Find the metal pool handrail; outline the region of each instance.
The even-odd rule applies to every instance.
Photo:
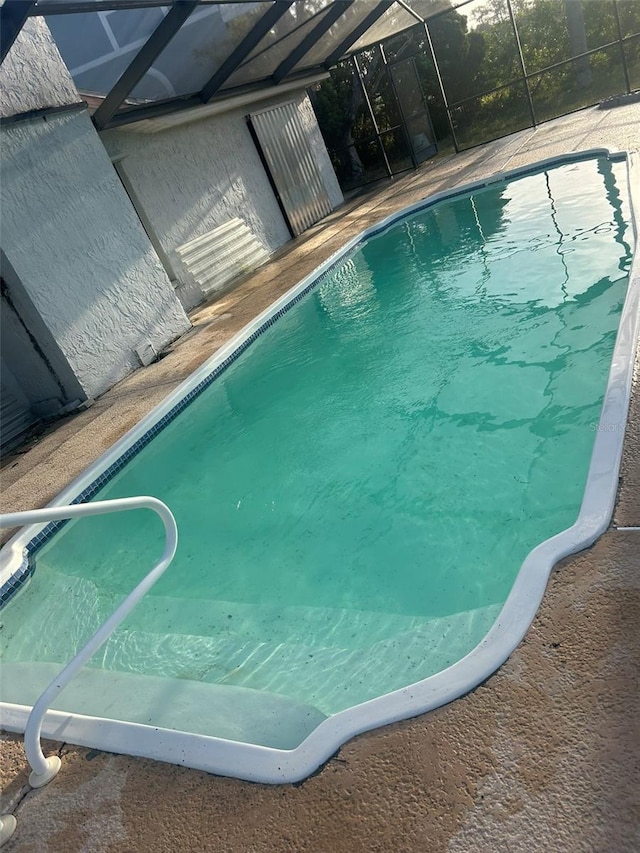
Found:
[[[32,770],[28,783],[33,787],[41,787],[53,779],[60,769],[61,763],[59,756],[44,757],[40,742],[41,730],[44,717],[53,701],[83,666],[109,637],[139,601],[157,581],[170,564],[176,552],[178,537],[177,525],[170,509],[160,500],[147,496],[137,496],[83,504],[47,507],[42,509],[0,515],[0,528],[12,527],[144,508],[153,510],[162,520],[165,532],[165,546],[162,556],[153,568],[95,633],[81,650],[63,669],[43,692],[32,708],[25,729],[25,752]]]

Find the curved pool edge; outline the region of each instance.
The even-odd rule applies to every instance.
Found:
[[[54,711],[47,714],[42,735],[80,745],[183,765],[213,773],[264,783],[295,782],[308,776],[335,753],[343,743],[362,732],[428,712],[466,694],[491,676],[509,657],[523,639],[538,612],[553,566],[562,558],[590,546],[608,527],[614,510],[625,429],[609,429],[610,424],[626,426],[640,323],[640,252],[636,245],[589,469],[581,510],[573,526],[534,547],[522,564],[508,598],[489,632],[471,652],[448,668],[421,681],[340,712],[326,719],[294,750],[282,750],[131,723]],[[246,347],[263,328],[301,298],[352,248],[403,218],[443,200],[549,167],[601,156],[627,160],[633,229],[637,240],[640,229],[640,157],[637,152],[617,152],[599,148],[546,159],[437,193],[400,210],[360,233],[252,321],[55,498],[51,505],[70,502],[126,451],[130,449],[199,384]],[[4,569],[0,570],[0,585],[17,561],[23,561],[24,548],[45,526],[21,530],[2,550]],[[10,731],[23,732],[30,707],[0,702],[0,726]]]

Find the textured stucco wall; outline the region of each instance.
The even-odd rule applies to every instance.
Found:
[[[14,342],[6,346],[8,342],[3,332],[0,341],[4,366],[14,370],[22,385],[23,392],[27,392],[35,376],[43,371],[54,376],[62,390],[50,396],[60,397],[63,403],[67,403],[85,399],[85,393],[55,340],[50,330],[37,310],[4,252],[0,248],[0,265],[4,287],[2,296],[4,303],[9,302],[9,310],[15,312],[31,343],[26,349],[32,349],[35,340],[41,359],[34,365],[30,357],[25,358],[24,338],[22,343]],[[35,399],[34,394],[28,395],[33,403]],[[25,373],[31,374],[27,380]]]
[[[47,25],[42,18],[29,18],[25,24],[0,68],[0,116],[4,117],[49,107],[58,107],[79,102],[79,97],[71,77],[54,43]]]
[[[157,350],[189,328],[188,320],[85,111],[14,123],[0,129],[3,156],[1,194],[3,250],[87,395],[91,397],[107,389],[139,364],[133,348],[149,339]]]
[[[235,217],[241,217],[269,253],[273,252],[289,240],[290,236],[266,174],[246,125],[246,116],[251,110],[245,107],[222,115],[214,116],[155,134],[126,131],[106,131],[102,136],[106,149],[114,159],[121,158],[117,166],[124,171],[155,235],[180,280],[181,264],[175,253],[175,247],[203,234]],[[308,98],[303,94],[279,100],[293,100],[298,104],[304,125],[308,130],[310,144],[317,160],[333,206],[342,203],[342,197]]]

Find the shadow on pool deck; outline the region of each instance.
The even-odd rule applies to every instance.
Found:
[[[50,786],[30,793],[20,740],[8,734],[3,740],[3,811],[14,810],[20,823],[6,853],[192,851],[400,853],[483,853],[555,851],[637,851],[640,825],[640,691],[637,684],[640,641],[640,533],[610,530],[589,550],[564,561],[552,577],[545,599],[525,640],[500,671],[472,693],[438,711],[355,738],[314,777],[297,786],[268,787],[219,778],[173,766],[64,746],[62,772]],[[229,294],[192,312],[193,330],[158,363],[129,376],[85,412],[67,420],[8,463],[2,471],[3,509],[8,511],[43,505],[233,334],[352,236],[388,213],[440,189],[567,151],[604,146],[640,148],[640,104],[606,111],[587,110],[439,162],[356,199],[282,250],[277,257]],[[626,439],[614,525],[640,525],[640,395],[636,381]]]

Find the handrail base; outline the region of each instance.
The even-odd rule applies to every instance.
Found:
[[[51,756],[46,759],[47,769],[41,774],[36,773],[35,770],[30,773],[29,778],[29,785],[33,788],[37,788],[42,787],[50,782],[58,773],[61,767],[61,759],[57,756]]]
[[[0,818],[0,847],[4,845],[12,836],[16,828],[16,818],[12,815],[2,815]]]

